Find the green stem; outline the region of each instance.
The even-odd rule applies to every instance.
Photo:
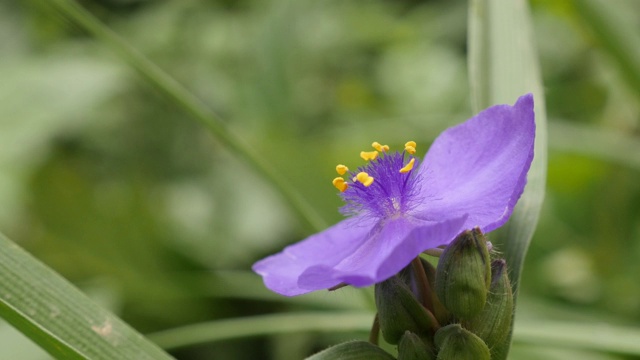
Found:
[[[412,268],[418,282],[419,291],[422,298],[422,304],[425,308],[431,312],[434,312],[433,303],[431,297],[431,289],[423,266],[419,256],[411,260]]]
[[[246,144],[242,141],[241,137],[231,132],[222,121],[221,117],[174,79],[139,52],[87,11],[72,0],[49,0],[44,3],[49,4],[64,16],[72,21],[97,39],[105,43],[123,60],[150,84],[202,125],[233,153],[237,154],[243,160],[262,175],[274,188],[278,190],[308,229],[316,231],[326,227],[325,223],[313,208],[268,164]]]

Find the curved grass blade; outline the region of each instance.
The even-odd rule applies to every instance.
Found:
[[[533,92],[535,101],[536,127],[535,155],[528,177],[528,183],[522,196],[517,205],[509,222],[492,237],[492,241],[496,240],[508,263],[515,298],[525,255],[537,224],[544,196],[547,162],[547,149],[546,118],[542,83],[532,30],[528,6],[526,0],[470,0],[469,15],[469,69],[472,101],[475,112],[495,104],[507,103],[512,104],[521,95]],[[505,359],[508,353],[509,340],[496,358]]]
[[[144,359],[155,360],[169,359],[173,358],[141,335],[117,317],[100,307],[70,283],[9,240],[0,233],[0,316],[56,358],[76,360]]]
[[[635,90],[636,95],[640,96],[640,40],[637,27],[633,20],[637,17],[636,8],[623,2],[614,6],[611,2],[600,0],[581,0],[571,2],[575,7],[584,27],[588,29],[596,42],[605,49],[615,62],[622,74],[621,78],[625,80],[631,88]]]
[[[609,325],[600,323],[592,324],[549,321],[542,322],[531,322],[519,323],[514,330],[514,342],[545,347],[574,348],[584,350],[594,350],[608,353],[638,357],[640,353],[640,332],[638,328]]]
[[[317,231],[325,227],[325,222],[310,204],[305,201],[287,182],[283,177],[279,174],[244,142],[241,138],[230,130],[216,113],[179,83],[131,46],[92,15],[72,0],[52,0],[41,3],[51,7],[85,31],[104,43],[122,60],[134,70],[149,84],[202,125],[234,154],[236,154],[261,175],[280,193],[304,225],[311,231]]]
[[[313,331],[320,332],[358,331],[369,332],[375,314],[367,312],[342,312],[300,312],[288,314],[275,314],[220,320],[176,328],[148,335],[148,338],[156,343],[164,349],[173,349],[191,346],[205,343],[244,337],[292,333]]]
[[[634,135],[601,126],[586,125],[565,121],[549,121],[549,148],[555,151],[569,152],[582,155],[587,156],[634,169],[640,170],[640,138]],[[584,145],[589,143],[589,147]]]

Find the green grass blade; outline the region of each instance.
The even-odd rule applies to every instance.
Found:
[[[176,328],[148,335],[149,339],[166,349],[173,349],[211,342],[226,340],[243,337],[305,332],[329,332],[327,333],[358,331],[366,332],[370,330],[373,322],[374,314],[367,312],[342,312],[300,312],[288,314],[273,314],[221,320]]]
[[[543,322],[529,322],[519,323],[514,330],[514,342],[525,344],[537,345],[543,347],[574,348],[584,350],[592,350],[623,355],[640,356],[640,332],[639,328],[625,327],[603,324],[574,323],[564,322],[545,321]]]
[[[202,125],[233,153],[241,158],[268,181],[283,197],[298,216],[302,224],[306,225],[310,231],[316,231],[326,227],[325,222],[314,209],[287,182],[281,175],[277,172],[243,141],[241,137],[230,131],[217,114],[173,78],[140,53],[83,8],[71,0],[49,0],[46,4],[106,45],[122,60],[134,70],[149,84]]]
[[[471,0],[469,10],[469,70],[472,100],[475,113],[491,105],[505,103],[513,104],[518,96],[531,92],[535,97],[536,131],[535,156],[528,177],[528,184],[510,220],[492,239],[497,242],[507,261],[516,297],[523,262],[537,223],[545,191],[547,151],[546,118],[542,83],[532,30],[528,6],[526,0]],[[509,342],[506,342],[500,358],[507,358]]]
[[[631,134],[601,126],[588,125],[565,121],[549,121],[549,149],[556,151],[569,152],[598,159],[623,166],[633,169],[640,170],[640,138]]]
[[[147,359],[160,360],[173,358],[134,330],[114,315],[98,306],[70,283],[9,240],[0,233],[0,316],[56,358],[73,360],[78,359],[106,360],[119,359]]]
[[[572,2],[577,10],[583,25],[590,33],[595,41],[608,52],[620,70],[622,77],[636,93],[640,96],[640,38],[638,34],[637,23],[633,21],[637,16],[637,8],[623,2],[615,4],[609,1],[597,0],[581,0]]]

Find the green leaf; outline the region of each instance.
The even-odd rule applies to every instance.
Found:
[[[395,358],[380,348],[370,343],[362,341],[352,341],[333,346],[306,359],[307,360],[334,360],[338,359],[343,360],[393,360]]]
[[[640,40],[636,23],[638,6],[631,6],[633,2],[617,2],[613,5],[610,1],[596,0],[580,0],[572,2],[580,16],[583,25],[591,34],[596,42],[607,51],[617,65],[622,75],[622,79],[626,80],[629,86],[635,90],[636,94],[640,96]]]
[[[148,335],[150,339],[165,349],[172,349],[210,342],[225,340],[243,337],[291,333],[308,332],[369,331],[373,322],[374,314],[367,312],[346,312],[301,312],[289,314],[275,314],[220,320],[176,328]]]
[[[555,151],[561,151],[584,155],[613,163],[633,169],[640,169],[640,140],[634,135],[601,126],[588,125],[565,121],[549,121],[549,148]]]
[[[504,103],[513,104],[518,97],[529,92],[534,94],[536,121],[535,157],[528,175],[528,183],[509,222],[492,238],[503,252],[510,270],[515,300],[524,258],[535,229],[544,197],[547,161],[547,143],[546,118],[542,83],[527,2],[523,0],[471,0],[469,10],[469,66],[471,95],[475,112],[492,105]],[[500,359],[506,358],[510,341],[507,341],[501,355]]]
[[[173,358],[145,338],[117,317],[100,307],[70,283],[9,240],[0,233],[0,316],[6,320],[56,358],[65,359],[147,359],[160,360]]]
[[[623,355],[640,356],[640,329],[633,327],[626,327],[601,323],[592,324],[581,322],[562,322],[545,320],[544,322],[531,322],[518,323],[514,330],[514,341],[523,344],[529,344],[544,347],[572,348],[584,350],[594,350]]]

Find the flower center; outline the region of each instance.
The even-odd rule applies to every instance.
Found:
[[[406,212],[411,206],[415,191],[415,178],[413,170],[418,160],[415,156],[416,142],[410,141],[405,144],[404,152],[389,152],[389,146],[375,142],[371,145],[375,151],[363,151],[359,154],[363,160],[367,161],[366,165],[360,167],[355,171],[349,171],[348,167],[341,164],[336,166],[336,171],[340,176],[333,179],[333,184],[341,193],[342,198],[347,204],[340,210],[346,215],[354,215],[366,212],[379,217],[392,217]],[[346,175],[346,179],[341,176]]]

